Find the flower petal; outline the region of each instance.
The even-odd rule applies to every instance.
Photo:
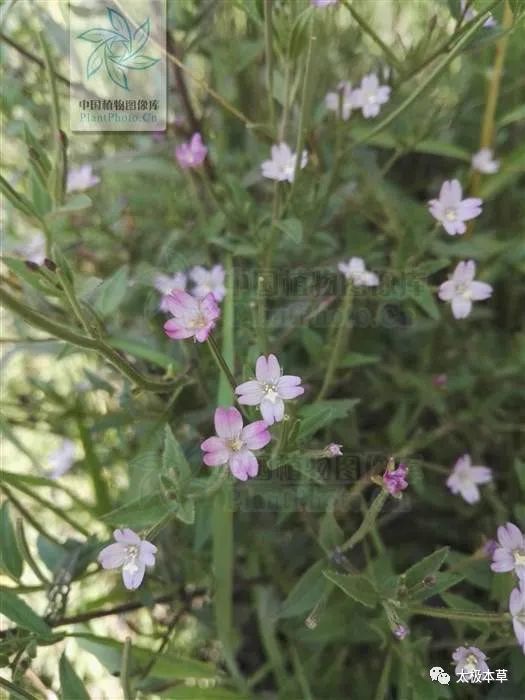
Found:
[[[215,412],[214,422],[217,435],[222,438],[233,439],[239,436],[243,427],[243,421],[240,412],[234,407],[224,408],[218,407]]]
[[[230,470],[234,477],[242,481],[246,481],[248,478],[256,476],[258,472],[258,463],[256,458],[253,453],[247,450],[243,450],[233,456],[230,460]]]
[[[241,436],[248,449],[253,450],[260,449],[267,445],[271,440],[271,435],[268,430],[268,427],[265,421],[256,421],[246,426],[242,431]]]
[[[104,569],[109,569],[120,568],[124,563],[126,556],[126,545],[119,543],[116,543],[109,545],[102,549],[98,556],[98,561]]]
[[[140,537],[132,530],[128,528],[124,528],[122,529],[116,529],[113,533],[114,539],[119,542],[129,545],[133,544],[134,545],[139,544],[141,541]]]

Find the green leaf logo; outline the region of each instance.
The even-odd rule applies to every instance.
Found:
[[[147,70],[157,63],[160,59],[145,55],[142,51],[146,46],[150,37],[150,21],[148,17],[133,33],[126,18],[117,10],[107,7],[108,20],[112,28],[93,28],[82,33],[76,38],[96,44],[88,59],[86,66],[86,76],[88,80],[95,75],[104,67],[107,75],[112,82],[125,90],[129,90],[128,70]]]

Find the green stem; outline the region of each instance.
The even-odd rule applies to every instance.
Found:
[[[362,540],[371,530],[375,525],[375,523],[389,495],[386,490],[381,490],[372,503],[359,527],[347,541],[339,548],[341,552],[344,552],[351,549]]]
[[[39,39],[42,47],[47,74],[50,88],[53,130],[53,139],[55,155],[53,165],[53,199],[56,209],[63,203],[65,187],[65,160],[64,155],[65,143],[61,128],[60,115],[60,108],[55,74],[53,67],[51,53],[47,42],[44,37],[43,32],[39,32]]]
[[[451,609],[442,607],[418,606],[408,606],[407,610],[410,614],[451,620],[496,623],[503,623],[508,621],[512,618],[509,613],[476,612],[471,611]]]
[[[288,199],[288,204],[291,200],[292,196],[298,177],[299,172],[301,168],[302,154],[305,138],[305,133],[308,101],[310,88],[310,84],[311,63],[313,44],[316,38],[314,35],[315,21],[315,14],[312,14],[310,20],[310,31],[304,72],[301,105],[298,123],[298,129],[296,145],[296,156],[293,181],[292,182]]]
[[[208,337],[207,342],[211,352],[219,368],[224,374],[228,381],[233,391],[236,389],[237,383],[222,354],[213,336],[210,334]]]
[[[257,279],[256,304],[256,335],[260,353],[265,353],[267,345],[266,314],[265,283],[266,279],[262,273]]]
[[[264,32],[265,42],[266,64],[266,78],[268,97],[269,114],[270,122],[273,129],[275,121],[275,115],[273,95],[273,59],[272,36],[272,0],[264,0]]]
[[[85,416],[77,415],[77,422],[79,434],[85,453],[85,461],[92,481],[95,494],[97,511],[101,516],[111,510],[111,501],[107,484],[102,474],[102,467],[95,452],[90,431],[84,424]]]
[[[332,351],[328,362],[322,386],[320,391],[317,397],[317,401],[322,400],[330,389],[344,343],[347,332],[347,328],[348,318],[352,303],[353,293],[352,283],[348,280],[346,291],[340,309],[341,316],[335,339],[332,347]]]
[[[390,64],[394,66],[400,71],[400,62],[392,51],[388,46],[378,35],[375,31],[355,9],[349,0],[345,0],[344,4],[354,19],[364,32],[369,35],[372,40],[379,46],[388,58]]]
[[[500,0],[496,1],[484,12],[479,15],[477,19],[467,31],[463,34],[454,47],[438,64],[431,72],[427,78],[395,109],[391,112],[372,129],[360,139],[354,142],[353,146],[359,145],[366,142],[371,138],[375,136],[382,131],[400,116],[405,110],[409,108],[412,104],[430,85],[441,73],[456,56],[477,30],[481,27],[488,17],[491,9],[497,5]]]
[[[391,669],[392,665],[392,649],[390,648],[387,653],[385,659],[382,669],[378,685],[374,696],[374,700],[385,700],[388,696],[388,687],[390,676]]]
[[[31,325],[47,332],[54,336],[79,347],[94,350],[100,354],[132,382],[142,389],[153,392],[164,393],[172,392],[177,382],[161,382],[149,379],[136,370],[133,366],[114,349],[101,339],[96,339],[80,334],[66,326],[54,321],[25,305],[4,289],[0,289],[0,300],[7,308],[16,313],[24,320]]]
[[[130,670],[131,652],[131,638],[127,637],[125,641],[122,653],[120,676],[120,680],[123,692],[124,700],[132,700],[135,698],[131,688]]]
[[[44,537],[57,546],[61,547],[62,543],[56,538],[48,533],[37,520],[18,500],[4,484],[1,484],[1,489],[9,500],[21,514],[28,523],[38,532]]]

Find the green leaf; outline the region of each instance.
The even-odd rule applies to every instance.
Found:
[[[447,558],[451,547],[446,546],[437,550],[410,567],[404,573],[404,577],[405,585],[409,588],[421,584],[426,577],[433,575],[439,570]]]
[[[64,653],[63,652],[59,662],[59,671],[62,700],[90,700],[89,696],[82,682],[78,676]]]
[[[117,270],[108,278],[95,290],[95,295],[94,308],[101,316],[106,317],[114,313],[122,302],[126,294],[128,282],[128,269],[126,265]]]
[[[30,269],[26,266],[25,262],[17,258],[3,257],[2,262],[18,277],[42,294],[57,296],[60,294],[59,290],[52,285],[39,271]]]
[[[354,353],[350,353],[343,357],[339,364],[339,368],[350,368],[372,364],[378,363],[381,359],[379,355],[371,355],[353,352]]]
[[[325,552],[332,552],[335,548],[343,543],[344,539],[344,534],[337,521],[332,510],[328,510],[321,520],[320,524],[319,541]]]
[[[422,282],[416,285],[410,285],[409,290],[410,297],[417,303],[420,308],[428,314],[433,320],[440,320],[440,311],[436,301],[435,295],[431,290],[429,286]]]
[[[300,245],[303,239],[303,225],[298,219],[294,218],[289,218],[276,223],[277,228],[283,232],[285,241],[293,244],[294,245]]]
[[[5,588],[0,588],[0,612],[17,625],[34,633],[41,637],[48,638],[52,635],[52,631],[44,620],[40,617],[20,598],[14,593]]]
[[[163,472],[172,478],[176,485],[178,493],[183,493],[188,483],[192,476],[192,470],[179,443],[176,439],[170,426],[166,424],[164,432],[164,446],[162,456],[162,466]]]
[[[301,441],[309,437],[325,426],[331,424],[335,421],[346,417],[349,413],[359,401],[359,399],[339,399],[333,400],[322,401],[303,407],[300,411],[300,417],[301,419],[298,436]]]
[[[279,613],[279,618],[287,618],[306,615],[312,610],[328,586],[322,575],[323,569],[325,562],[321,560],[317,562],[307,569],[299,579],[291,590],[281,607]]]
[[[0,569],[8,573],[15,579],[19,579],[22,574],[23,568],[23,560],[18,547],[12,522],[11,521],[9,511],[9,504],[6,500],[0,509],[0,541],[1,545],[0,554]]]
[[[121,527],[129,527],[133,529],[140,529],[148,527],[154,524],[163,518],[169,511],[176,512],[180,506],[174,501],[167,501],[162,494],[154,493],[149,495],[137,498],[110,512],[103,516],[103,520],[115,526]]]
[[[61,214],[66,214],[83,210],[92,206],[92,201],[90,197],[82,192],[77,194],[73,195],[60,207],[54,210],[47,218],[49,219]]]
[[[329,570],[325,570],[322,572],[325,577],[340,588],[343,592],[354,600],[368,607],[374,607],[379,603],[379,598],[371,580],[364,575],[342,574]]]
[[[180,365],[176,360],[165,353],[152,347],[150,339],[148,342],[139,340],[133,338],[117,337],[113,336],[107,341],[111,346],[128,354],[164,368],[179,369]]]
[[[419,588],[411,597],[414,600],[421,601],[439,594],[447,590],[463,580],[465,577],[463,573],[438,572],[435,576],[435,583],[431,586]]]

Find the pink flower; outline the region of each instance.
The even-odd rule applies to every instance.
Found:
[[[517,526],[509,522],[504,526],[500,526],[497,531],[498,539],[498,546],[494,552],[491,566],[491,570],[495,572],[504,572],[515,571],[518,577],[525,587],[525,536]]]
[[[438,296],[441,300],[451,302],[453,316],[457,319],[461,319],[467,317],[470,313],[472,309],[472,302],[484,300],[488,298],[492,295],[492,286],[486,283],[474,280],[476,268],[474,261],[460,261],[454,271],[451,279],[441,284],[438,291]]]
[[[473,168],[479,172],[485,174],[494,174],[499,170],[500,162],[494,159],[492,149],[488,148],[483,148],[473,155],[471,162]]]
[[[435,387],[439,388],[443,388],[446,387],[448,380],[447,374],[443,373],[439,374],[433,375],[432,379],[432,383]]]
[[[367,118],[375,117],[379,114],[381,106],[390,100],[391,87],[379,84],[379,79],[375,73],[371,73],[363,77],[359,88],[356,89],[353,96],[357,107],[361,108],[363,116]]]
[[[203,144],[201,134],[197,132],[192,135],[191,141],[183,143],[176,147],[175,154],[177,161],[183,169],[195,168],[201,165],[204,161],[208,152],[208,148]]]
[[[252,406],[258,405],[264,420],[269,425],[282,421],[284,416],[284,401],[296,398],[304,393],[304,388],[300,386],[301,377],[290,375],[281,376],[281,368],[275,355],[271,354],[267,357],[261,355],[256,362],[256,380],[247,381],[236,387],[235,392],[238,397],[239,403]]]
[[[128,528],[118,529],[113,532],[115,543],[107,546],[99,553],[98,560],[104,569],[112,569],[121,568],[123,583],[127,589],[133,590],[139,587],[144,577],[146,567],[154,567],[157,547],[147,540],[143,540],[132,530]]]
[[[456,675],[465,674],[471,674],[475,671],[488,672],[489,668],[486,662],[487,656],[478,648],[473,646],[467,647],[459,646],[452,655],[452,658],[456,665],[455,670]]]
[[[202,298],[211,292],[217,302],[221,302],[226,294],[226,289],[224,283],[225,275],[224,268],[220,265],[216,265],[210,270],[200,266],[196,266],[190,271],[189,275],[195,284],[192,294],[198,298]]]
[[[220,315],[220,310],[214,297],[211,293],[202,299],[197,299],[184,291],[176,291],[165,296],[167,310],[172,314],[173,318],[168,320],[164,325],[164,330],[167,336],[176,340],[194,337],[195,341],[204,342],[208,337]]]
[[[408,470],[405,464],[399,464],[398,468],[393,470],[387,469],[383,476],[383,483],[388,492],[393,496],[399,496],[401,492],[408,487],[408,483],[406,479]]]
[[[258,462],[252,450],[258,450],[266,446],[271,439],[267,424],[263,421],[256,421],[244,427],[241,413],[235,407],[217,408],[215,412],[214,423],[217,436],[210,437],[200,445],[204,453],[203,460],[206,465],[212,467],[228,464],[231,472],[235,478],[244,481],[251,477],[255,477],[258,472]]]
[[[342,262],[338,263],[338,270],[344,275],[346,279],[352,282],[354,286],[377,286],[379,283],[379,277],[374,273],[366,270],[364,260],[358,257],[351,257],[348,263]]]
[[[343,456],[342,448],[342,444],[330,443],[324,449],[325,456],[329,458],[339,456]]]
[[[82,191],[94,186],[100,182],[100,178],[92,173],[92,166],[88,163],[77,168],[75,168],[69,171],[67,177],[67,192]]]
[[[470,454],[465,454],[457,460],[451,475],[447,480],[447,485],[453,494],[460,494],[467,503],[474,504],[480,500],[479,484],[484,484],[492,481],[492,470],[484,466],[472,466]]]
[[[512,617],[514,632],[518,642],[522,649],[525,655],[525,585],[521,584],[519,588],[515,588],[510,595],[509,604],[509,610]]]
[[[465,234],[466,227],[464,222],[476,218],[481,214],[482,208],[482,200],[478,198],[472,198],[462,199],[462,187],[458,180],[444,181],[440,190],[439,199],[433,199],[428,202],[431,215],[441,223],[449,235]]]
[[[325,102],[326,108],[339,114],[340,107],[341,109],[341,117],[344,121],[348,120],[353,110],[359,108],[359,103],[356,97],[355,91],[353,90],[350,82],[346,81],[341,81],[337,87],[337,91],[328,93],[325,98]]]
[[[393,631],[393,635],[400,641],[404,639],[408,636],[410,632],[409,628],[405,625],[401,624],[399,624],[394,627]]]
[[[265,161],[261,164],[262,176],[277,181],[287,181],[291,183],[294,179],[296,162],[297,157],[286,143],[281,143],[271,147],[271,159]],[[301,157],[300,169],[306,166],[308,158],[306,150],[304,150]]]
[[[181,272],[178,272],[173,275],[157,274],[154,279],[154,286],[161,294],[161,301],[159,305],[159,309],[164,312],[168,311],[168,307],[166,298],[171,292],[178,291],[185,291],[187,282],[187,278],[185,274]]]

